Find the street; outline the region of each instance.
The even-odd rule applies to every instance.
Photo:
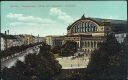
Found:
[[[1,60],[1,69],[3,69],[5,67],[11,68],[9,67],[14,66],[17,60],[24,61],[26,55],[32,53],[39,53],[39,47],[37,46],[33,46],[35,47],[29,48],[21,54],[20,54],[17,56],[7,60],[6,60],[2,62]]]

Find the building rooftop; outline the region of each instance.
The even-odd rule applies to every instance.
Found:
[[[16,37],[12,35],[6,35],[2,33],[0,33],[1,37],[8,39],[16,39]]]
[[[115,32],[118,32],[119,30],[122,31],[126,31],[127,29],[127,20],[121,20],[109,19],[95,18],[90,17],[86,18],[83,14],[82,17],[74,22],[74,23],[81,20],[87,20],[85,19],[91,20],[95,22],[100,25],[102,25],[103,21],[110,22],[111,26],[112,26],[112,30]],[[71,29],[69,28],[73,25],[69,25],[67,29]],[[73,24],[73,23],[72,22],[72,24]]]
[[[63,37],[65,35],[47,35],[49,36],[45,36],[48,37]]]

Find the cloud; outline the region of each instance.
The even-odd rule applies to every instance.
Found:
[[[10,13],[5,17],[11,18],[15,18],[22,17],[24,15],[22,14],[16,14]]]
[[[63,24],[49,18],[42,18],[33,16],[29,16],[22,14],[16,14],[10,13],[6,16],[7,18],[12,20],[10,23],[11,28],[10,26],[10,28],[12,31],[13,32],[21,34],[28,33],[28,34],[32,33],[38,35],[36,34],[41,34],[43,36],[49,35],[54,34],[52,35],[57,35],[61,34],[66,31],[66,29]]]
[[[39,17],[30,16],[26,16],[23,14],[17,14],[9,13],[6,17],[10,19],[11,19],[21,22],[22,22],[26,23],[24,22],[29,23],[27,22],[36,23],[42,23],[40,24],[44,23],[42,24],[51,23],[55,23],[55,21],[50,19],[45,18],[43,19]]]
[[[51,8],[50,11],[50,15],[54,15],[57,16],[58,19],[62,20],[67,23],[71,23],[73,20],[73,18],[65,12],[58,8]]]

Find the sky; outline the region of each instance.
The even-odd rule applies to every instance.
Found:
[[[7,30],[9,30],[10,34],[14,35],[17,34],[31,34],[35,36],[39,35],[38,34],[43,37],[49,35],[63,35],[67,33],[67,27],[75,21],[79,19],[80,19],[83,14],[86,16],[84,17],[90,17],[108,19],[127,20],[127,2],[125,1],[18,1],[2,1],[1,4],[1,32],[3,33]]]

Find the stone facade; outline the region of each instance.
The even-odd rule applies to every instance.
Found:
[[[26,35],[28,34],[22,35],[9,35],[5,33],[0,33],[1,37],[1,50],[4,50],[11,47],[16,46],[27,45],[35,43],[44,41],[44,38],[42,37],[36,37],[32,35]]]
[[[24,44],[26,44],[26,45],[34,43],[34,38],[36,38],[32,35],[24,35]]]
[[[86,51],[84,52],[89,53],[93,51],[93,50],[98,48],[98,43],[100,43],[104,41],[105,37],[108,33],[113,32],[111,31],[111,27],[112,27],[110,22],[107,20],[103,20],[101,24],[94,20],[90,18],[85,18],[84,15],[81,17],[82,18],[76,21],[72,24],[69,26],[68,26],[67,30],[67,34],[64,39],[64,41],[70,40],[73,41],[77,42],[78,46],[78,50],[82,51]]]
[[[17,40],[13,35],[9,35],[1,33],[0,32],[1,38],[1,50],[4,50],[13,46],[16,46]]]
[[[64,38],[63,40],[64,36],[46,36],[46,38],[45,39],[47,44],[53,46],[51,47],[58,46],[62,46],[63,42]]]
[[[5,45],[6,47],[5,41],[3,37],[1,37],[1,51],[5,50]]]

